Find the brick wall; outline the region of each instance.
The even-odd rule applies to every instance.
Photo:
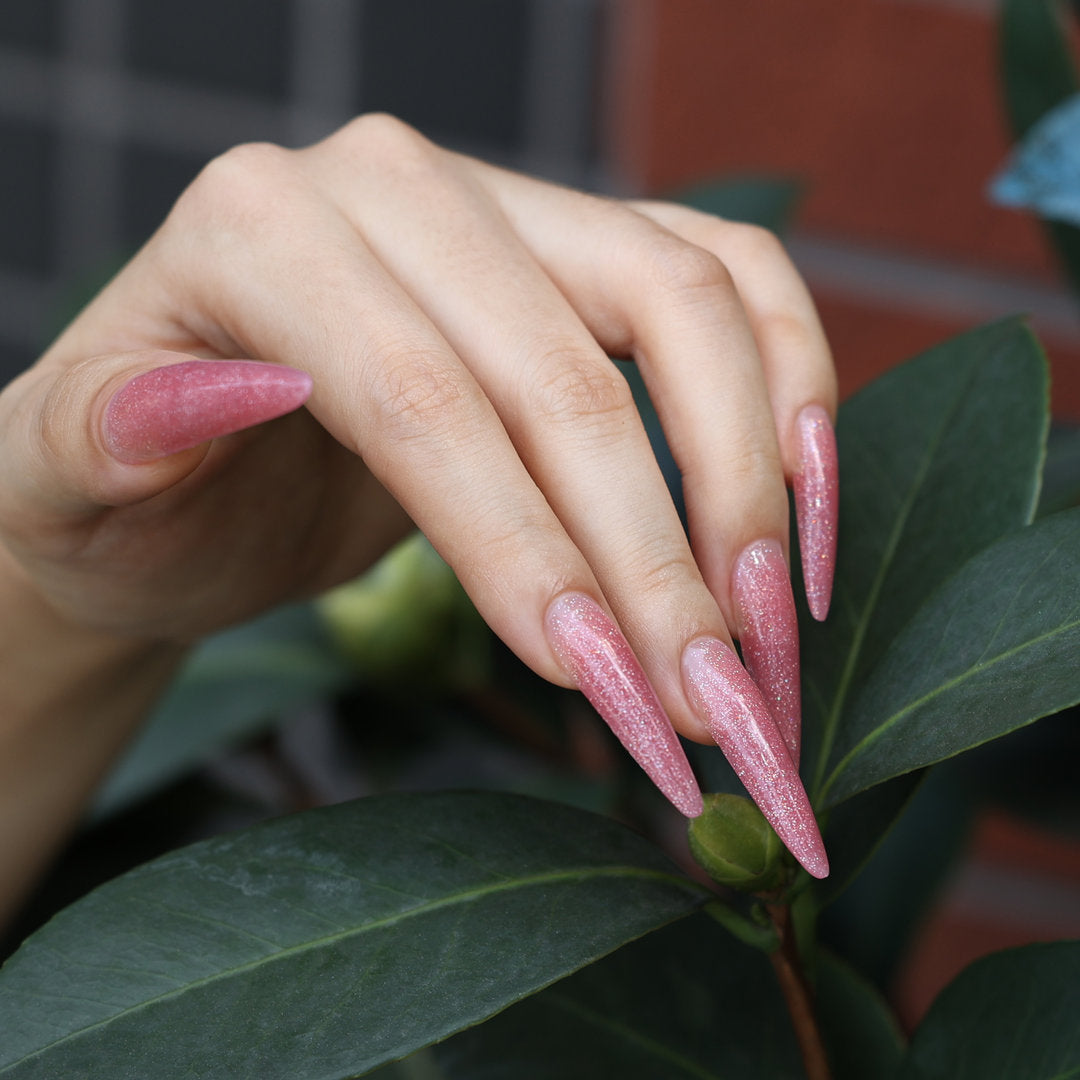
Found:
[[[607,131],[612,168],[628,188],[662,192],[717,173],[772,170],[806,179],[807,198],[789,245],[814,290],[833,343],[845,393],[922,347],[978,322],[1020,311],[1029,313],[1053,355],[1055,409],[1080,420],[1080,306],[1062,291],[1040,230],[1028,216],[989,205],[984,188],[1008,151],[996,69],[995,4],[990,0],[627,0],[612,6],[617,61],[610,70]]]

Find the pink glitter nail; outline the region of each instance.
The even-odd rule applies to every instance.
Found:
[[[759,691],[731,648],[715,638],[700,638],[690,644],[683,654],[683,676],[689,699],[707,723],[718,745],[753,799],[785,845],[812,876],[822,878],[828,875],[828,862],[817,822],[785,743]]]
[[[549,606],[546,618],[547,637],[558,660],[623,745],[673,805],[689,818],[701,815],[703,808],[701,793],[683,749],[648,680],[619,629],[594,600],[582,593],[565,593]]]
[[[134,377],[115,394],[106,407],[102,433],[108,451],[124,464],[139,464],[153,461],[291,412],[305,402],[311,390],[311,378],[307,374],[281,365],[251,361],[220,361],[192,360],[161,367]]]
[[[801,410],[797,420],[799,455],[799,467],[793,479],[797,522],[805,588],[809,607],[814,619],[825,620],[830,605],[836,557],[838,506],[838,463],[835,435],[827,413],[820,405],[810,405]]]
[[[761,691],[786,744],[793,763],[797,766],[800,758],[801,699],[798,626],[790,579],[780,543],[770,540],[761,540],[748,546],[737,559],[733,573],[732,588],[739,621],[738,634],[746,667]]]

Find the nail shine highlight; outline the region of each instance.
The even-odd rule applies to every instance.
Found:
[[[834,430],[825,409],[813,404],[803,409],[797,419],[799,454],[799,467],[793,479],[796,513],[805,588],[809,607],[814,619],[825,620],[830,605],[836,559],[838,504],[838,459]]]
[[[701,792],[679,740],[633,652],[615,623],[592,598],[580,593],[566,593],[556,599],[548,608],[545,625],[549,642],[560,663],[627,750],[674,806],[689,818],[703,813]]]
[[[103,423],[103,439],[111,455],[125,464],[144,464],[289,413],[304,403],[311,392],[312,380],[307,374],[278,364],[233,360],[190,360],[157,368],[134,377],[115,394],[106,407]]]
[[[792,854],[813,877],[824,878],[830,870],[816,819],[784,740],[753,680],[730,648],[718,639],[702,638],[690,643],[683,655],[683,678],[689,699],[710,728],[712,735],[752,798]]]
[[[796,767],[800,759],[801,698],[798,626],[790,579],[780,543],[772,540],[762,540],[749,545],[739,556],[732,574],[732,590],[737,611],[739,640],[746,667],[762,693]]]

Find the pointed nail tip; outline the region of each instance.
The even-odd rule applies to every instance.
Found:
[[[680,775],[660,778],[655,771],[648,768],[646,763],[633,754],[638,762],[650,776],[659,791],[678,812],[688,818],[699,817],[704,811],[704,803],[702,794],[688,762],[683,756],[676,766]]]

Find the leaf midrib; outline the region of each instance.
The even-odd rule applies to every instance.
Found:
[[[836,738],[845,703],[860,659],[864,642],[886,579],[892,568],[895,556],[917,498],[921,492],[946,433],[954,417],[963,405],[978,374],[978,365],[971,359],[960,388],[954,395],[951,406],[943,417],[926,449],[923,460],[898,513],[880,568],[873,581],[860,617],[855,626],[843,671],[837,685],[832,708],[826,719],[811,788],[811,802],[816,807],[822,807],[828,791],[846,760],[840,762],[826,780],[825,775]],[[1044,418],[1041,430],[1041,455],[1022,524],[1030,523],[1037,507],[1043,461],[1045,460],[1048,419]],[[993,350],[995,356],[1001,353],[1002,343],[998,341]]]
[[[892,568],[896,553],[914,506],[925,482],[950,421],[962,403],[963,395],[956,394],[951,408],[944,417],[927,449],[907,496],[901,504],[878,571],[872,583],[860,616],[856,623],[842,673],[835,692],[832,708],[826,720],[813,781],[812,804],[820,807],[829,784],[822,786],[827,764],[832,751],[844,706],[867,633],[886,579]],[[970,367],[965,385],[969,385],[974,376]]]
[[[627,877],[675,885],[690,894],[697,893],[703,901],[714,895],[706,887],[679,875],[628,866],[610,867],[555,871],[512,879],[462,891],[358,926],[282,948],[278,951],[214,973],[124,1008],[78,1030],[71,1032],[0,1067],[0,1075],[62,1045],[152,1006],[227,978],[237,977],[264,965],[274,963],[309,950],[322,948],[357,935],[375,931],[461,903],[469,903],[513,889],[524,889],[548,884],[567,883],[607,877]]]
[[[980,660],[952,678],[941,683],[893,714],[865,736],[838,762],[821,789],[820,797],[823,802],[834,783],[851,763],[857,757],[882,737],[906,716],[919,709],[939,696],[958,687],[1000,664],[1063,633],[1080,628],[1080,617],[1072,621],[1060,624],[1047,633],[1026,640],[1013,647],[995,655],[988,661]]]

